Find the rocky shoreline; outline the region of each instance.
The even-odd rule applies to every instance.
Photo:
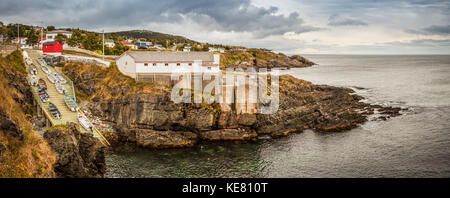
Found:
[[[112,68],[107,69],[99,66],[70,63],[64,67],[64,72],[74,81],[78,98],[85,101],[85,109],[103,122],[111,125],[116,130],[104,131],[106,138],[112,143],[113,148],[128,145],[146,148],[157,149],[191,147],[203,141],[246,141],[269,137],[276,138],[310,129],[321,132],[336,132],[349,130],[371,119],[384,120],[401,115],[402,109],[369,104],[361,102],[363,98],[355,94],[352,89],[323,85],[318,85],[286,75],[280,77],[280,104],[278,112],[270,115],[256,114],[238,114],[233,110],[221,110],[220,104],[174,104],[170,98],[170,88],[150,83],[137,83]],[[6,62],[0,67],[3,71],[2,85],[13,94],[4,96],[5,105],[0,110],[0,163],[4,163],[2,174],[10,173],[9,164],[14,164],[15,169],[14,176],[54,177],[103,177],[106,169],[105,156],[107,149],[91,134],[82,134],[74,123],[49,128],[42,132],[44,138],[38,136],[37,131],[42,131],[45,124],[36,115],[37,107],[25,76]],[[16,154],[27,157],[22,160],[33,161],[25,169],[16,158]],[[8,110],[7,103],[15,108],[15,114]],[[16,53],[18,63],[22,61],[20,54]],[[20,153],[14,153],[18,148]],[[15,149],[12,145],[17,145]]]
[[[74,82],[78,90],[82,90],[83,94],[91,96],[89,104],[86,108],[103,121],[110,123],[115,128],[115,132],[106,133],[107,139],[114,145],[130,144],[146,148],[173,148],[190,147],[201,141],[242,141],[255,139],[259,136],[281,137],[308,129],[324,132],[338,132],[352,129],[367,121],[369,115],[373,115],[376,109],[380,113],[378,117],[386,118],[400,115],[401,108],[383,107],[360,102],[363,98],[355,94],[352,89],[322,85],[318,85],[286,75],[280,77],[280,107],[278,112],[272,115],[254,114],[237,114],[232,111],[221,111],[217,105],[191,104],[174,104],[170,99],[170,90],[158,87],[156,89],[152,83],[143,86],[153,90],[148,93],[135,90],[131,87],[123,89],[109,85],[107,71],[85,65],[73,64],[66,68],[66,73]],[[113,90],[122,90],[121,94]]]

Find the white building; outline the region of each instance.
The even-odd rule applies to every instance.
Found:
[[[160,44],[156,44],[152,47],[159,50],[166,49],[165,47],[164,47]]]
[[[226,51],[224,50],[226,49],[222,48],[209,47],[209,52],[218,52],[223,53]]]
[[[197,73],[215,73],[220,72],[219,63],[220,65],[220,54],[216,54],[209,52],[180,52],[158,51],[127,51],[120,56],[116,61],[119,70],[124,74],[137,79],[144,79],[147,75],[161,74],[184,73],[188,72]]]
[[[54,41],[55,37],[59,34],[63,34],[64,35],[68,38],[71,38],[72,34],[72,32],[64,30],[56,30],[48,32],[46,34],[46,42]]]
[[[14,44],[25,45],[27,44],[27,39],[29,38],[25,37],[14,37],[16,38],[12,41]]]
[[[190,52],[191,50],[191,46],[186,46],[183,48],[183,52]]]
[[[115,44],[113,40],[111,39],[105,39],[105,46],[106,46],[110,48],[114,48],[115,46]]]

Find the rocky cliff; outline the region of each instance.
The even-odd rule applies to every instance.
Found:
[[[16,51],[6,57],[0,57],[0,88],[3,92],[0,95],[0,177],[98,177],[102,176],[105,170],[104,151],[97,139],[85,134],[80,134],[78,130],[74,128],[74,124],[69,124],[68,128],[64,130],[59,128],[55,128],[45,133],[46,138],[44,140],[35,127],[38,119],[35,115],[38,108],[33,96],[32,90],[28,84],[26,73],[26,68],[20,51]]]
[[[300,132],[306,129],[329,132],[346,130],[356,127],[367,120],[367,115],[373,114],[375,108],[386,109],[382,112],[393,112],[398,113],[400,109],[390,108],[390,110],[360,102],[362,97],[353,94],[351,89],[320,85],[314,85],[309,82],[297,79],[289,75],[280,77],[280,107],[278,112],[272,115],[254,114],[242,114],[238,115],[233,111],[221,111],[219,104],[174,104],[170,99],[170,88],[158,86],[154,84],[136,83],[131,79],[118,75],[115,68],[106,69],[88,65],[72,64],[65,66],[65,72],[74,82],[79,92],[87,96],[86,99],[91,101],[88,107],[93,114],[110,123],[117,129],[116,133],[108,134],[109,140],[117,144],[130,143],[149,148],[185,147],[194,145],[199,141],[248,140],[263,135],[268,135],[274,137],[284,136],[294,132]]]
[[[77,125],[73,123],[70,123],[66,126],[58,126],[48,129],[44,134],[45,139],[56,154],[56,161],[53,166],[57,177],[79,178],[96,177],[103,177],[106,170],[105,157],[105,148],[98,140],[88,133],[81,133]]]
[[[53,164],[55,160],[54,154],[45,142],[33,128],[32,123],[36,107],[34,101],[32,93],[27,81],[26,75],[26,69],[21,52],[16,51],[5,57],[0,57],[0,88],[3,92],[0,95],[0,177],[54,177]]]

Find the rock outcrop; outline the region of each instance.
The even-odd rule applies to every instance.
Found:
[[[0,142],[0,157],[4,156],[3,155],[7,150],[7,149],[6,145],[2,142]]]
[[[351,89],[322,85],[316,85],[287,75],[280,77],[280,100],[278,113],[272,114],[236,114],[234,110],[222,111],[220,104],[175,104],[170,100],[170,89],[154,89],[150,91],[127,91],[111,97],[111,90],[119,88],[103,85],[109,83],[107,79],[111,79],[105,71],[86,68],[96,66],[72,66],[67,68],[67,74],[73,79],[76,86],[81,90],[90,87],[85,95],[92,95],[92,101],[88,107],[92,114],[113,125],[116,129],[116,134],[107,134],[116,144],[131,143],[143,147],[154,148],[184,147],[193,145],[199,141],[250,140],[262,135],[276,137],[284,136],[307,129],[328,132],[335,132],[352,129],[367,121],[367,115],[373,114],[375,109],[379,109],[379,111],[389,113],[393,116],[397,115],[400,109],[374,106],[361,102],[362,97],[355,95]],[[97,74],[107,76],[103,79],[97,77],[89,78]],[[153,84],[141,85],[150,89]],[[108,97],[101,96],[108,92]]]
[[[22,130],[13,120],[9,119],[5,112],[1,109],[0,110],[0,131],[4,133],[5,135],[13,137],[23,142],[24,138],[24,135]]]
[[[50,129],[44,133],[44,137],[52,149],[57,155],[56,161],[54,165],[54,171],[58,177],[78,178],[95,177],[103,177],[106,170],[105,157],[105,147],[95,138],[91,134],[85,133],[81,133],[77,125],[73,123],[69,123],[67,128],[61,127],[55,127]]]

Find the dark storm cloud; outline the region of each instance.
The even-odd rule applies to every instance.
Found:
[[[331,26],[367,26],[368,24],[360,20],[358,20],[350,18],[344,17],[336,14],[331,16],[330,16],[328,20],[329,21],[328,25]]]
[[[417,30],[410,30],[412,29],[405,30],[406,32],[414,34],[431,35],[440,35],[445,36],[450,35],[450,25],[434,25],[432,26],[431,26]]]
[[[243,32],[250,32],[259,37],[265,37],[271,35],[279,35],[289,32],[294,32],[299,33],[317,30],[317,28],[304,25],[304,21],[299,16],[298,12],[293,12],[287,15],[279,15],[277,7],[262,8],[252,5],[249,0],[142,0],[129,0],[125,1],[115,0],[84,0],[70,1],[44,0],[40,1],[28,0],[19,0],[11,1],[1,0],[0,11],[0,16],[16,16],[22,19],[29,17],[30,21],[42,21],[60,26],[70,26],[90,28],[111,27],[117,26],[142,27],[149,23],[177,23],[182,24],[187,21],[193,21],[203,27],[211,30]]]
[[[431,33],[429,34],[444,35],[450,35],[450,25],[442,26],[435,25],[422,29],[426,32]]]

